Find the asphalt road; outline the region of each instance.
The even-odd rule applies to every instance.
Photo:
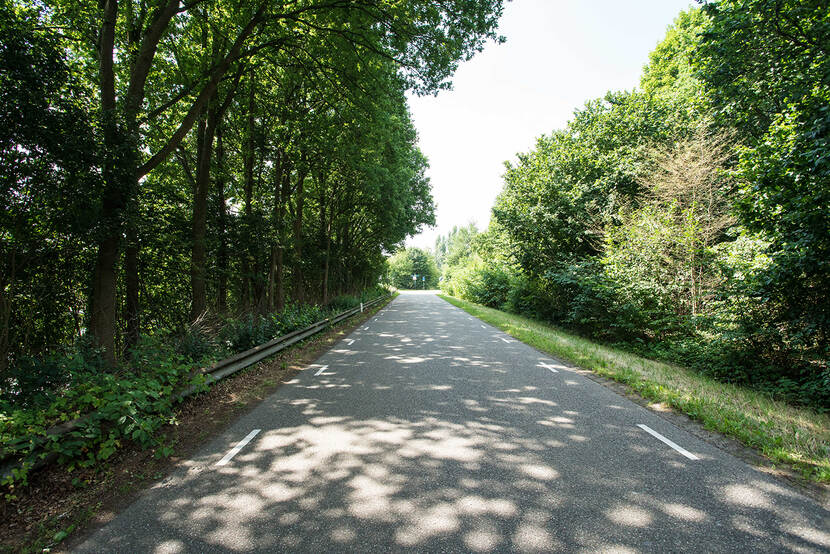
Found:
[[[148,492],[78,548],[82,552],[235,552],[239,551],[370,552],[407,551],[830,552],[830,513],[816,503],[634,403],[428,293],[403,294],[251,412],[239,419],[171,477]],[[231,450],[247,437],[251,440],[235,453]],[[674,443],[678,450],[659,439],[654,433]]]

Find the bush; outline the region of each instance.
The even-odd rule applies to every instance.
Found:
[[[2,484],[11,485],[16,481],[25,482],[28,468],[39,459],[53,453],[58,455],[58,462],[71,468],[77,466],[86,467],[107,459],[126,441],[133,441],[145,448],[157,447],[157,453],[166,455],[170,450],[156,434],[157,429],[172,419],[176,391],[186,386],[205,382],[190,363],[169,345],[156,338],[143,337],[133,350],[131,369],[114,372],[104,372],[84,363],[84,358],[69,356],[64,359],[72,374],[71,385],[52,395],[45,406],[22,407],[18,404],[4,403],[0,408],[0,449],[24,459],[23,469],[6,478]],[[76,419],[84,415],[77,428],[63,435],[46,435],[53,425]]]
[[[479,260],[472,260],[468,265],[458,268],[453,268],[452,272],[448,272],[442,284],[442,289],[449,294],[477,303],[492,307],[500,308],[506,305],[511,286],[510,284],[511,276],[507,269],[497,265],[485,265]]]
[[[81,375],[106,371],[106,365],[99,350],[92,347],[87,340],[79,340],[76,344],[70,347],[47,353],[40,357],[28,356],[20,357],[9,367],[0,383],[0,413],[4,413],[9,406],[14,406],[19,408],[42,407],[52,402],[57,395],[77,382]]]
[[[546,297],[543,290],[538,281],[529,278],[521,273],[516,273],[511,275],[510,282],[510,287],[505,305],[506,310],[513,313],[536,319],[549,319],[549,302],[546,301]]]

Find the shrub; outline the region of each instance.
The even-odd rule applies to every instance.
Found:
[[[170,450],[156,434],[158,428],[172,419],[176,391],[186,386],[205,382],[194,370],[194,365],[157,338],[143,337],[133,350],[131,369],[114,372],[97,371],[92,367],[83,365],[83,360],[72,356],[65,358],[73,363],[72,384],[51,397],[48,405],[28,408],[6,403],[0,411],[0,448],[23,459],[23,469],[6,478],[2,484],[11,485],[16,481],[25,482],[28,468],[39,459],[53,453],[58,455],[58,462],[69,466],[89,466],[100,460],[106,460],[126,441],[133,441],[146,448],[157,447],[157,453],[166,455]],[[62,435],[50,435],[46,432],[54,425],[82,417],[75,430]]]

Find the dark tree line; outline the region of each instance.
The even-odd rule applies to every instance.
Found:
[[[433,204],[404,95],[407,90],[422,94],[445,89],[458,62],[474,54],[494,32],[502,0],[391,3],[372,0],[300,0],[285,2],[258,0],[104,0],[100,2],[3,0],[0,4],[0,152],[2,219],[0,223],[0,369],[20,356],[36,354],[83,337],[102,350],[112,364],[145,334],[183,327],[206,313],[264,312],[282,309],[289,302],[327,302],[334,296],[374,285],[384,270],[383,255],[433,219]]]

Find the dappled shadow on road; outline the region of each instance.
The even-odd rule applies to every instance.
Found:
[[[146,497],[154,497],[150,532],[101,535],[97,544],[113,551],[189,552],[230,551],[495,551],[668,551],[785,550],[818,551],[830,547],[826,516],[820,509],[805,520],[801,496],[752,472],[743,480],[726,471],[694,472],[690,461],[648,440],[626,418],[632,408],[606,390],[592,402],[577,401],[573,388],[588,387],[579,375],[537,367],[537,361],[551,361],[514,342],[505,343],[490,330],[460,337],[451,330],[468,321],[463,314],[435,308],[441,317],[429,315],[404,302],[386,312],[383,333],[360,332],[352,346],[335,349],[325,361],[329,368],[316,377],[307,371],[262,406],[273,414],[272,424],[226,466],[214,465],[223,452],[207,454],[190,462],[185,470]],[[699,463],[717,463],[704,452]]]

